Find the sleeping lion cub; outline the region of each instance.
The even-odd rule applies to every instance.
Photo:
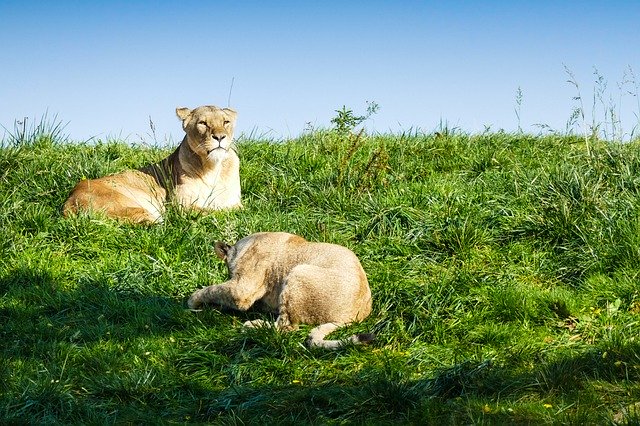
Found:
[[[177,108],[176,112],[181,121],[186,134],[182,142],[172,154],[160,162],[137,170],[128,170],[117,174],[90,180],[82,180],[73,189],[63,208],[63,214],[67,216],[78,211],[101,211],[110,217],[136,223],[150,223],[162,221],[165,201],[172,199],[185,208],[192,209],[215,210],[241,206],[240,194],[239,159],[232,146],[234,127],[237,113],[231,109],[212,106],[202,106],[191,110],[187,108]]]
[[[347,248],[333,244],[308,242],[300,236],[282,232],[268,232],[249,235],[232,246],[216,241],[215,248],[216,255],[225,261],[230,273],[230,279],[222,284],[205,287],[193,293],[188,301],[189,308],[196,309],[207,303],[244,311],[257,302],[268,310],[279,313],[274,326],[281,330],[293,330],[301,323],[316,325],[311,331],[307,340],[308,346],[335,349],[343,346],[346,342],[337,340],[324,340],[325,336],[341,326],[364,319],[370,314],[372,305],[371,293],[365,273],[356,255]],[[348,341],[355,344],[366,343],[374,338],[370,333],[351,336]],[[264,320],[247,321],[244,326],[253,327],[264,325]]]

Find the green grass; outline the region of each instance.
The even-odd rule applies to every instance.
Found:
[[[95,177],[161,159],[169,150],[134,147],[122,143],[74,144],[48,132],[3,141],[0,157],[0,423],[81,424],[148,423],[295,424],[357,423],[374,424],[519,424],[599,424],[640,422],[640,357],[640,142],[621,144],[590,141],[589,154],[583,137],[494,133],[480,136],[455,133],[355,136],[317,130],[285,143],[246,140],[239,143],[244,209],[207,215],[189,214],[170,207],[165,223],[140,228],[97,217],[61,218],[60,208],[72,187],[81,177]],[[186,299],[197,287],[226,280],[224,265],[212,254],[216,239],[232,241],[253,232],[278,230],[298,233],[308,239],[342,244],[355,250],[368,274],[374,297],[373,314],[365,321],[337,332],[342,335],[371,331],[379,336],[373,345],[328,352],[309,350],[303,344],[308,327],[286,335],[267,329],[241,329],[245,319],[269,318],[269,314],[186,310]]]

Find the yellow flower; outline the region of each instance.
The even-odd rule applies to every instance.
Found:
[[[553,407],[553,405],[551,404],[546,403],[542,405],[544,406],[542,407],[549,409]]]
[[[491,411],[491,407],[487,404],[485,404],[483,408],[483,412],[486,413],[490,413]]]

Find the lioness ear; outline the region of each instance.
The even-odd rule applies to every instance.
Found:
[[[215,252],[218,257],[223,260],[225,260],[231,247],[227,244],[221,241],[217,241],[215,244]]]
[[[230,108],[223,108],[222,111],[224,111],[235,123],[235,121],[237,117],[237,112],[234,110]]]
[[[191,110],[189,108],[183,107],[180,107],[176,108],[176,113],[179,118],[184,122],[189,116],[191,114]]]

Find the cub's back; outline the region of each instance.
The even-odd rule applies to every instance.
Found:
[[[351,269],[355,272],[362,269],[361,265],[356,255],[348,248],[336,244],[317,242],[305,242],[305,244],[297,246],[298,256],[300,263],[306,263],[321,267],[344,270],[345,272]]]

